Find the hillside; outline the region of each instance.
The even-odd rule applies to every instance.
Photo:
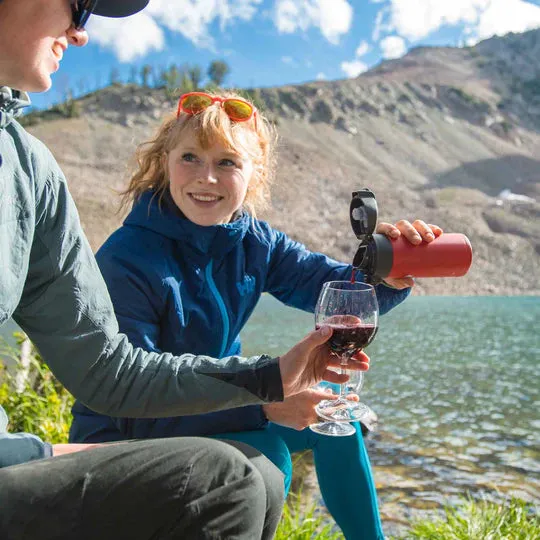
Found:
[[[467,233],[474,247],[474,260],[470,275],[456,280],[422,280],[416,288],[419,294],[540,294],[538,282],[540,257],[540,29],[521,34],[489,39],[471,48],[416,48],[400,59],[386,62],[355,79],[262,89],[252,91],[276,121],[280,135],[278,172],[273,193],[273,209],[262,217],[315,250],[323,251],[341,260],[350,261],[356,249],[356,241],[347,219],[351,191],[368,186],[376,192],[382,220],[422,217],[448,231]],[[43,121],[28,129],[48,144],[66,173],[92,246],[96,249],[121,221],[114,191],[124,187],[127,176],[126,166],[136,144],[150,137],[163,115],[174,107],[162,90],[117,84],[77,100],[82,116]],[[510,196],[500,197],[501,190],[509,190]]]

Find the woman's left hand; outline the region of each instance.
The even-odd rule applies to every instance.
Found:
[[[416,220],[412,223],[406,220],[400,220],[394,225],[384,222],[379,223],[375,232],[385,235],[391,239],[395,239],[402,235],[410,242],[414,245],[418,245],[423,241],[429,243],[441,235],[443,231],[438,225],[428,224],[421,220]],[[384,280],[385,283],[397,289],[401,289],[415,286],[413,277],[406,277],[404,278],[389,278]]]

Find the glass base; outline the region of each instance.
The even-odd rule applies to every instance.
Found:
[[[349,400],[338,399],[336,400],[322,400],[315,408],[316,412],[321,418],[330,422],[355,422],[361,420],[363,416],[372,411],[368,406],[362,403]]]
[[[355,427],[350,424],[343,422],[320,422],[322,423],[313,424],[309,426],[311,430],[317,433],[328,436],[348,436],[352,435],[356,433]]]

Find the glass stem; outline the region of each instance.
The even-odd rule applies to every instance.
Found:
[[[346,366],[348,365],[349,357],[346,353],[341,356],[340,371],[340,373],[345,375],[346,371]],[[345,400],[344,383],[342,383],[338,386],[340,386],[340,391],[338,400],[344,401]]]

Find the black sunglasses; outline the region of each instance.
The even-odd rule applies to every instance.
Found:
[[[72,17],[73,25],[76,30],[82,30],[85,26],[90,16],[93,12],[97,6],[98,0],[70,0],[71,7],[72,13]]]

